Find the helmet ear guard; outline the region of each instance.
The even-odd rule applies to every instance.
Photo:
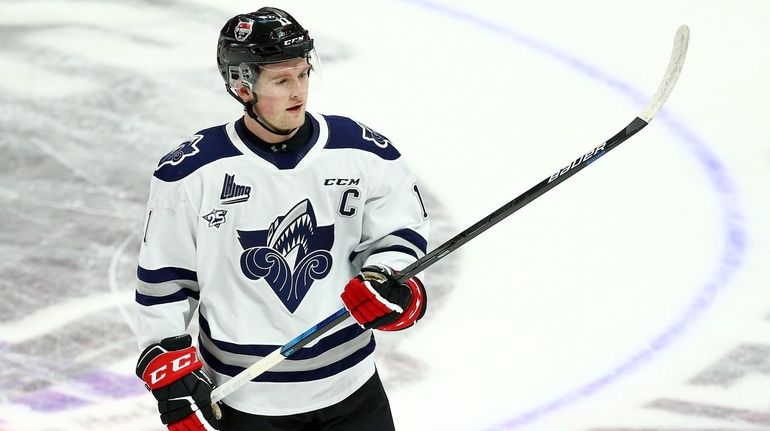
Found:
[[[256,68],[247,63],[241,63],[238,65],[232,65],[227,68],[229,72],[227,85],[237,89],[242,86],[247,88],[253,91],[253,88],[257,74]]]

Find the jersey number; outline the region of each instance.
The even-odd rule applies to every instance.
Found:
[[[428,218],[428,214],[426,210],[426,208],[424,204],[423,199],[419,190],[418,186],[415,183],[413,186],[413,191],[416,195],[419,201],[422,211],[424,220]]]

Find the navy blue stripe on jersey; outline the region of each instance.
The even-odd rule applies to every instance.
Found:
[[[305,347],[290,356],[289,360],[300,360],[311,359],[319,356],[328,351],[352,340],[359,336],[367,330],[356,324],[353,324],[339,331],[320,339],[316,344],[310,347]],[[283,346],[277,345],[243,345],[214,339],[211,335],[210,327],[204,316],[199,316],[199,326],[201,330],[212,343],[220,350],[230,353],[264,357]]]
[[[191,270],[175,267],[165,267],[153,270],[149,270],[138,266],[137,271],[137,277],[142,282],[155,284],[178,280],[198,281],[196,272]]]
[[[406,228],[391,233],[385,236],[384,239],[391,235],[402,239],[413,245],[424,254],[427,252],[427,240],[415,231],[411,229]],[[404,252],[416,258],[420,258],[414,250],[409,250],[408,247],[393,245],[394,246],[383,248],[378,248],[371,252],[369,255],[387,251],[399,251]],[[349,259],[352,263],[361,253],[368,253],[368,249],[360,252],[354,251],[349,255]]]
[[[329,115],[331,116],[324,116],[329,126],[329,138],[327,143],[324,148],[329,149],[357,149],[375,154],[381,158],[387,160],[395,160],[399,158],[400,154],[388,139],[369,128],[347,117],[337,116]]]
[[[412,249],[408,247],[399,245],[393,245],[391,246],[375,249],[369,256],[381,253],[390,252],[394,251],[404,253],[414,257],[414,258],[418,259],[419,257],[416,252]]]
[[[219,159],[241,155],[240,151],[236,149],[227,136],[225,126],[221,125],[200,131],[191,139],[183,143],[161,159],[153,176],[164,182],[172,182],[179,181],[202,167]]]
[[[366,255],[367,257],[378,253],[390,252],[391,251],[402,252],[419,259],[419,257],[415,251],[405,246],[394,245],[389,247],[378,248],[372,251]],[[363,252],[359,252],[353,251],[349,256],[349,261],[352,262]],[[368,250],[364,251],[368,253]]]
[[[136,296],[135,299],[138,304],[145,306],[150,306],[175,302],[185,301],[189,298],[199,300],[199,292],[186,288],[184,288],[172,294],[163,296],[152,296],[146,295],[136,292]]]
[[[397,236],[407,241],[417,247],[421,251],[426,254],[427,250],[427,240],[415,231],[411,229],[406,228],[401,230],[396,231],[390,234],[391,235]]]
[[[335,375],[352,367],[359,363],[373,353],[376,345],[373,334],[368,344],[352,354],[338,361],[316,369],[304,371],[291,371],[283,372],[267,371],[251,380],[257,382],[285,383],[304,382],[323,379]],[[238,366],[226,364],[217,359],[213,354],[206,349],[203,343],[199,339],[199,351],[203,359],[209,367],[218,373],[233,377],[246,369]]]
[[[251,133],[247,130],[243,119],[236,121],[234,125],[236,132],[245,145],[255,154],[261,158],[282,170],[294,169],[313,147],[318,140],[320,129],[318,123],[309,113],[305,117],[311,129],[310,138],[305,146],[295,151],[278,151],[274,152],[261,146],[250,137]]]

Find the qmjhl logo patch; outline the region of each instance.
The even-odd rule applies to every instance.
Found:
[[[220,201],[222,205],[228,205],[245,202],[250,198],[251,186],[240,185],[235,183],[235,174],[231,175],[225,174],[222,191],[220,197]]]

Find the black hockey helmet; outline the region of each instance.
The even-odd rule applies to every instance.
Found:
[[[297,58],[310,58],[313,50],[313,41],[308,32],[288,13],[275,7],[264,7],[254,12],[238,15],[228,20],[220,32],[217,51],[217,59],[219,70],[229,90],[239,79],[248,86],[252,85],[258,71],[256,65],[277,63]]]

